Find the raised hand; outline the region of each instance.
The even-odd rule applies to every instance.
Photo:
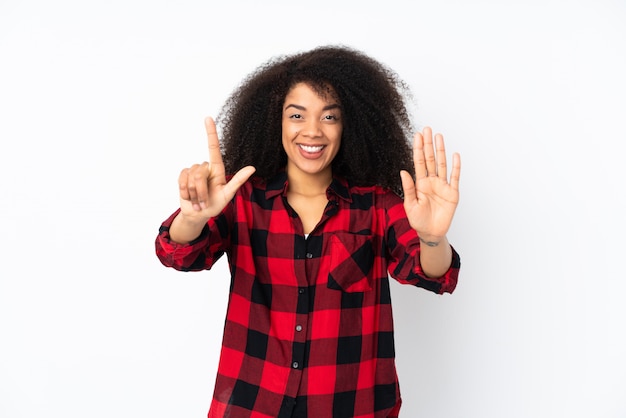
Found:
[[[422,133],[415,133],[413,145],[413,154],[415,170],[415,182],[407,171],[400,172],[404,194],[404,206],[410,224],[425,241],[437,242],[445,237],[450,227],[459,199],[459,183],[461,163],[459,154],[454,154],[451,174],[448,181],[447,164],[443,136],[439,134],[435,135],[434,142],[431,128],[426,127]]]
[[[232,198],[241,185],[255,172],[255,167],[247,166],[241,169],[227,182],[215,124],[212,118],[206,117],[205,124],[208,140],[209,160],[182,170],[178,179],[180,194],[180,202],[181,212],[173,224],[170,232],[172,239],[179,242],[190,241],[197,236],[208,219],[219,214]]]

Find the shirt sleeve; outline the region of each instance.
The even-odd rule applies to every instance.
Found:
[[[420,263],[420,243],[417,232],[410,226],[404,208],[402,200],[394,194],[390,193],[385,196],[385,204],[387,220],[386,239],[389,261],[388,268],[390,275],[400,283],[414,285],[439,294],[452,293],[456,287],[460,268],[460,256],[452,246],[452,259],[450,267],[443,276],[436,278],[426,276]]]
[[[210,269],[213,265],[224,253],[229,246],[230,233],[228,207],[218,216],[209,220],[203,229],[199,237],[187,244],[179,244],[170,239],[169,229],[174,219],[180,212],[180,208],[162,223],[155,241],[156,255],[163,265],[182,271],[197,271]]]

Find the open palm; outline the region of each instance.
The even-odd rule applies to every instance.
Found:
[[[417,231],[420,236],[434,239],[445,237],[450,227],[459,199],[460,158],[459,154],[454,153],[452,168],[449,180],[443,135],[436,134],[434,142],[431,128],[426,127],[422,133],[417,133],[414,138],[413,149],[413,155],[415,170],[415,182],[407,171],[400,172],[404,194],[404,206],[410,225]]]

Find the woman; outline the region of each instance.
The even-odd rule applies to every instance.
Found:
[[[209,161],[183,169],[179,177],[180,208],[163,223],[156,241],[156,252],[163,265],[184,271],[209,269],[226,252],[231,272],[231,286],[219,368],[208,417],[398,417],[401,401],[394,359],[393,325],[388,277],[439,293],[454,291],[460,265],[459,257],[446,238],[459,198],[460,157],[455,153],[449,178],[443,138],[427,128],[414,136],[412,151],[407,139],[412,129],[404,99],[409,90],[393,71],[357,50],[331,46],[270,60],[246,78],[225,103],[217,120],[223,125],[223,155],[212,118],[205,119],[209,149]]]

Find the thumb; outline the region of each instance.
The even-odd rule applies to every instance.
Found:
[[[256,170],[253,166],[246,166],[235,173],[229,182],[224,185],[223,192],[226,199],[230,201],[237,191],[250,177]]]
[[[412,177],[407,171],[401,169],[400,175],[401,177],[402,187],[404,195],[404,201],[405,205],[411,206],[417,203],[416,187]]]

